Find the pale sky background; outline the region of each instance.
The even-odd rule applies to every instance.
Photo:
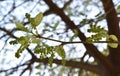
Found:
[[[3,67],[3,69],[13,66],[15,66],[17,63],[18,65],[21,60],[25,60],[23,61],[30,59],[30,55],[28,55],[26,51],[24,51],[22,56],[18,59],[14,57],[14,53],[15,53],[17,49],[16,47],[20,46],[18,45],[10,45],[9,42],[10,41],[13,39],[9,39],[6,46],[6,49],[9,49],[14,48],[14,50],[8,51],[7,52],[5,55],[4,52],[6,50],[2,50],[2,48],[4,45],[4,41],[2,40],[0,40],[1,47],[0,48],[0,57],[1,59],[5,58],[10,58],[14,60],[14,61],[9,63],[9,60],[7,63],[10,65],[3,65],[1,66],[0,64],[0,68]],[[12,11],[12,14],[17,15],[18,20],[22,21],[20,20],[23,20],[20,18],[24,17],[25,13],[29,13],[34,17],[37,13],[42,12],[43,12],[47,9],[49,8],[46,6],[43,7],[43,6],[38,5],[36,6],[36,2],[39,0],[34,0],[34,2],[30,2],[23,5],[23,7],[21,7],[21,6],[17,8],[13,13]],[[77,55],[74,55],[74,58],[79,57],[77,56],[82,57],[85,51],[85,49],[83,45],[81,44],[75,44],[77,52],[79,52],[75,54]],[[95,18],[94,16],[99,13],[99,9],[95,8],[93,7],[95,6],[91,6],[88,8],[92,10],[93,11],[88,13],[91,14],[87,17],[90,18]],[[0,6],[1,5],[8,8],[4,9],[6,10],[1,10],[5,13],[3,14],[7,14],[7,10],[8,12],[10,8],[10,5],[9,8],[6,3],[10,4],[13,3],[13,0],[10,0],[1,2]],[[98,47],[101,52],[105,47],[106,49],[106,44],[97,44]],[[16,26],[13,24],[7,24],[3,27],[10,29],[14,28]],[[77,24],[78,24],[77,20],[78,21],[82,18],[78,17],[71,17],[71,20],[74,20],[76,25]],[[82,31],[86,31],[84,33],[88,36],[92,35],[88,33],[87,34],[87,30],[88,26],[81,28]],[[25,35],[21,32],[16,32],[15,35],[19,37]],[[43,22],[48,21],[52,19],[52,15],[48,17],[46,18],[48,19],[44,18],[43,21]],[[106,21],[104,21],[101,23],[98,24],[104,27],[107,24],[103,23]],[[39,28],[42,29],[44,24],[45,23],[41,23],[39,27],[38,25],[38,30]],[[46,70],[44,71],[43,69],[43,74],[45,71],[45,75],[43,76],[50,76],[46,73],[50,72]],[[18,2],[16,2],[17,4],[15,5],[19,5],[22,1],[23,0],[15,0]],[[30,10],[33,9],[33,8],[35,5],[37,10],[40,10],[38,11],[34,10],[30,13]],[[48,42],[50,45],[54,45],[55,44],[56,46],[56,42],[51,42],[52,41]],[[29,72],[28,74],[28,71],[26,72],[21,76],[28,76]],[[66,51],[67,53],[67,49],[68,50],[70,49],[66,46],[64,46],[64,48]],[[14,75],[9,75],[12,76],[19,76],[17,71]],[[0,17],[0,25],[4,24],[3,23],[2,21],[1,23],[1,14]],[[89,56],[86,56],[85,58],[85,62],[89,57]],[[30,48],[32,48],[36,45],[31,45]],[[92,61],[95,59],[91,58],[90,59],[90,61]],[[118,1],[118,0],[114,0],[116,4]],[[36,76],[35,73],[30,76]],[[58,20],[61,19],[59,17],[55,19],[57,20],[58,18]],[[76,38],[75,41],[77,41],[80,39]],[[27,56],[27,58],[23,59],[24,56]],[[73,5],[77,3],[73,3],[72,6],[75,6]],[[39,31],[40,34],[43,31]],[[7,22],[7,19],[4,20]],[[71,31],[70,34],[73,34]],[[59,5],[59,6],[63,6],[61,5],[63,4]],[[58,39],[57,37],[54,39]],[[37,71],[39,70],[35,70],[33,71]],[[1,75],[1,76],[5,76],[3,75],[5,74]],[[49,34],[44,35],[46,36]],[[81,50],[83,51],[78,51]],[[44,3],[43,1],[42,3]],[[40,8],[41,6],[41,10]],[[52,44],[50,43],[52,43],[54,44]],[[81,48],[82,47],[84,48]],[[0,61],[1,63],[1,60]]]

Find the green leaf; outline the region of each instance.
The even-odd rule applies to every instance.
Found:
[[[57,26],[58,28],[59,22],[58,20],[57,23],[55,23],[54,27],[53,25],[53,30],[56,30]]]
[[[94,40],[90,37],[89,36],[86,40],[87,43],[91,44],[93,41]]]
[[[15,55],[16,58],[19,58],[21,56],[19,52],[16,52]]]
[[[18,38],[15,40],[8,42],[11,44],[21,44],[21,45],[15,54],[15,57],[19,58],[22,52],[29,46],[30,42],[29,41],[30,37],[28,36],[23,36],[19,38]]]
[[[22,24],[18,22],[15,22],[15,24],[18,30],[25,31],[25,32],[29,32],[29,30]]]
[[[19,43],[22,45],[28,44],[29,42],[30,37],[28,36],[23,36],[17,39],[18,40],[18,44]]]
[[[43,48],[40,47],[40,45],[37,45],[34,50],[34,53],[38,54],[43,52],[41,51],[45,51],[41,49]]]
[[[28,44],[29,42],[30,37],[28,36],[21,36],[21,37],[16,39],[16,40],[11,41],[8,43],[15,45],[13,44],[18,44],[18,43],[22,45]]]
[[[60,57],[62,57],[62,63],[65,64],[65,56],[66,58],[65,52],[63,46],[57,46],[55,50]]]
[[[32,28],[34,28],[35,29],[41,22],[43,18],[43,13],[39,12],[41,13],[39,13],[33,18],[30,17],[30,14],[26,13],[26,18],[28,18],[28,20],[31,24]]]
[[[120,5],[118,5],[117,10],[118,13],[120,13]]]
[[[17,40],[14,40],[9,42],[11,45],[17,44],[19,42]]]
[[[78,31],[77,30],[73,30],[74,32],[74,34],[71,38],[70,36],[70,41],[74,41],[72,40],[78,36]]]
[[[109,35],[106,40],[107,41],[109,41],[114,42],[112,43],[108,43],[108,47],[109,46],[112,48],[117,48],[118,47],[118,43],[114,43],[115,42],[118,42],[118,38],[114,35]]]
[[[24,50],[24,49],[28,47],[28,45],[26,46],[27,45],[23,45],[25,46],[21,45],[15,54],[15,57],[19,58],[21,55],[21,54]]]
[[[95,33],[90,36],[92,37],[88,37],[86,41],[89,43],[93,43],[92,42],[101,40],[102,38],[106,38],[108,35],[107,30],[106,30],[102,27],[95,25],[91,24],[90,27],[90,29],[86,30],[90,33]]]
[[[40,69],[41,67],[41,65],[39,64],[35,66],[36,69]]]
[[[65,58],[65,52],[63,46],[57,46],[57,49],[55,50],[60,57]]]
[[[34,43],[39,44],[40,42],[40,38],[32,37],[31,39],[31,43]]]
[[[52,66],[54,55],[54,53],[52,53],[49,59],[49,62],[51,68]]]
[[[93,20],[91,19],[84,19],[79,23],[82,25],[89,24],[93,22]]]
[[[34,17],[35,21],[36,26],[35,27],[39,25],[41,22],[43,18],[43,13],[39,12],[41,13],[37,14],[35,18]]]

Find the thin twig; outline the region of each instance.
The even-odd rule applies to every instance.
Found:
[[[67,42],[58,40],[45,37],[44,37],[40,35],[37,36],[37,37],[48,40],[58,42],[62,44],[60,45],[70,44],[72,44],[75,43],[73,44],[82,43],[90,44],[95,43],[116,43],[120,44],[118,41],[95,41],[91,42],[83,41],[71,41]]]

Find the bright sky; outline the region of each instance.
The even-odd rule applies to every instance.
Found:
[[[0,59],[1,57],[0,64],[1,62],[5,62],[3,61],[1,61],[2,59],[7,58],[11,58],[15,61],[13,62],[6,61],[4,61],[8,64],[10,65],[4,65],[0,66],[0,69],[1,67],[5,69],[5,68],[7,69],[9,67],[14,66],[20,62],[22,60],[23,60],[23,58],[25,56],[29,57],[27,58],[29,59],[25,59],[24,60],[26,60],[30,59],[30,55],[26,54],[28,52],[24,51],[24,55],[22,55],[23,56],[19,58],[21,59],[18,59],[14,57],[14,53],[15,53],[17,49],[16,47],[20,46],[19,45],[13,46],[14,45],[9,45],[9,42],[11,39],[9,39],[7,43],[8,43],[6,46],[6,50],[10,49],[13,48],[14,48],[14,50],[10,50],[5,53],[7,54],[4,54],[4,52],[5,50],[1,50],[4,45],[4,41],[2,40],[0,40],[1,47],[0,48]],[[30,13],[33,17],[39,12],[43,12],[47,9],[49,8],[46,6],[42,6],[38,5],[36,6],[36,2],[40,0],[34,0],[34,2],[30,2],[25,4],[21,7],[19,7],[13,12],[12,13],[13,15],[17,15],[17,19],[21,21],[22,21],[23,16],[24,18],[25,13]],[[75,58],[79,56],[80,57],[82,57],[85,51],[85,49],[83,45],[81,44],[77,44],[73,45],[76,46],[76,51],[77,53],[71,56]],[[2,13],[4,14],[8,14],[7,13],[6,11],[9,11],[11,3],[13,3],[12,0],[11,1],[9,0],[8,1],[6,1],[1,2],[0,6],[1,5],[5,7],[7,7],[4,11],[2,8]],[[95,15],[99,13],[99,10],[93,6],[90,6],[88,9],[92,10],[92,12],[87,13],[91,15],[88,16],[88,18],[94,18]],[[71,20],[74,20],[77,25],[78,23],[78,21],[81,20],[81,17],[71,17]],[[105,47],[106,49],[106,44],[98,44],[97,46],[99,47],[100,51],[102,51]],[[88,36],[92,35],[88,33],[87,34],[87,30],[88,26],[81,28],[82,31],[84,31],[84,33]],[[16,26],[12,26],[15,24],[5,24],[5,28],[11,29],[15,27]],[[15,35],[19,37],[23,35],[24,35],[24,34],[20,32],[16,32]],[[19,5],[22,1],[23,0],[15,0],[18,2],[16,2],[17,4],[15,5]],[[44,19],[43,22],[47,20],[48,21],[52,19],[50,15],[48,18],[49,19]],[[35,5],[36,7],[36,9],[33,10],[33,12],[30,12],[30,8],[32,10]],[[1,19],[2,15],[1,14],[0,16],[0,25],[4,23],[2,21],[1,23]],[[69,47],[64,46],[64,47],[66,51],[69,50]],[[47,73],[50,71],[45,70],[46,74],[45,76],[50,76]],[[27,72],[23,75],[21,76],[28,76],[28,72]],[[102,22],[103,23],[98,23],[104,27],[105,24]],[[51,45],[57,44],[54,42],[49,42],[47,43],[52,43]],[[89,56],[86,56],[85,58],[85,62],[87,60]],[[18,76],[18,73],[17,73],[13,75],[10,76]],[[90,60],[91,61],[95,60],[91,57]],[[42,28],[41,26],[45,24],[40,24],[42,25],[37,28]],[[113,0],[116,1],[117,4],[118,0],[117,0]],[[39,31],[40,34],[43,31]],[[80,40],[76,38],[76,40],[74,41]],[[35,74],[30,75],[33,76],[35,76]],[[29,48],[31,48],[35,47],[32,45],[33,46]],[[4,20],[7,22],[7,19]],[[73,7],[73,4],[77,4],[75,3],[72,4]],[[45,3],[43,2],[42,2],[43,4]],[[1,12],[0,10],[0,15],[1,13]],[[56,39],[58,39],[57,36]],[[5,74],[1,75],[4,76],[4,75]],[[84,48],[79,48],[82,47]],[[8,6],[9,4],[9,8]],[[6,3],[7,2],[7,5]],[[59,18],[58,19],[59,21]],[[71,32],[70,33],[71,35]]]

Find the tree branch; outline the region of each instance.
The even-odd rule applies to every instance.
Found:
[[[14,38],[18,38],[16,37],[11,33],[14,31],[9,31],[4,28],[1,28],[0,26],[0,30],[6,32],[7,34],[8,35]]]
[[[67,24],[65,25],[73,31],[76,30],[78,32],[78,36],[81,40],[82,41],[86,41],[86,37],[85,36],[79,29],[69,18],[69,17],[64,14],[63,10],[57,7],[57,5],[56,5],[50,0],[44,0],[47,5],[49,6],[50,10],[51,10],[55,13],[60,16],[62,20]],[[94,45],[90,44],[84,44],[86,48],[88,51],[88,53],[92,55],[100,64],[105,65],[107,66],[105,67],[111,68],[112,64],[111,66],[111,62],[110,64],[106,57],[102,55]]]
[[[65,3],[62,9],[63,10],[74,0],[69,0],[69,1]]]
[[[106,14],[107,25],[108,27],[108,32],[109,34],[113,34],[117,36],[117,37],[120,42],[120,36],[119,21],[119,17],[118,19],[117,14],[112,0],[101,0],[102,4],[103,4],[104,10]],[[120,67],[120,45],[116,48],[110,48],[109,46],[109,52],[110,50],[109,57],[110,59],[112,64],[116,66],[114,66],[112,67],[117,68],[117,69],[119,73]]]
[[[88,70],[94,72],[98,74],[100,73],[100,70],[97,68],[101,68],[96,65],[93,65],[86,63],[74,61],[66,61],[66,62],[65,66],[75,68],[80,68],[78,69],[83,68],[86,70]],[[45,64],[48,64],[49,60],[49,58],[45,58],[40,60],[39,58],[37,59],[33,59],[37,62],[41,62]],[[62,63],[62,60],[54,59],[53,58],[53,63],[60,65],[64,65]]]
[[[94,41],[90,43],[86,41],[74,41],[70,42],[72,41],[65,42],[67,41],[62,41],[54,39],[48,38],[49,37],[44,37],[40,35],[39,35],[36,37],[48,40],[57,42],[61,43],[61,45],[69,44],[73,44],[82,43],[86,44],[99,43],[116,43],[120,44],[120,42],[116,41],[118,42],[114,41],[115,42],[111,41]]]

